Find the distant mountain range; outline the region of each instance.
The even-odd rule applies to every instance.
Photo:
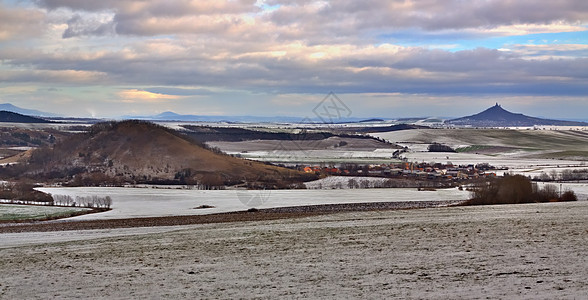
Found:
[[[7,111],[16,113],[24,115],[34,116],[45,117],[57,117],[60,115],[45,112],[37,110],[27,109],[22,108],[14,105],[10,103],[4,103],[0,104],[0,111]]]
[[[51,123],[50,121],[43,119],[29,116],[9,111],[0,110],[0,122],[21,123]]]
[[[586,122],[567,120],[553,120],[527,116],[522,114],[510,112],[504,109],[498,103],[480,113],[473,115],[445,121],[445,123],[460,126],[487,127],[525,127],[537,125],[570,126],[588,126]],[[248,123],[299,123],[320,124],[324,122],[317,117],[311,116],[305,118],[278,116],[271,117],[263,116],[218,116],[183,114],[168,111],[156,115],[146,116],[127,115],[119,118],[155,121],[205,122]],[[69,120],[76,120],[82,122],[95,123],[101,121],[100,119],[76,118],[67,118],[54,114],[36,110],[21,108],[9,103],[2,103],[0,107],[0,111],[15,113],[25,117],[32,116],[28,121],[24,118],[5,114],[0,122],[38,123],[42,122],[46,123],[48,119],[56,121]],[[442,118],[405,118],[401,119],[387,118],[366,118],[348,117],[335,120],[337,124],[352,123],[378,123],[394,121],[404,123],[426,124],[430,121],[443,122]],[[23,121],[9,121],[19,119]]]
[[[582,122],[545,119],[527,116],[523,114],[510,112],[504,109],[497,103],[495,105],[477,114],[473,115],[446,121],[446,124],[450,124],[460,126],[485,127],[528,127],[538,125],[563,126],[588,126],[588,123]]]
[[[174,112],[168,111],[156,115],[148,116],[134,116],[130,115],[122,116],[122,119],[132,119],[156,121],[185,121],[208,122],[248,123],[253,123],[257,122],[270,123],[279,123],[283,122],[290,123],[322,123],[322,121],[318,118],[287,117],[283,116],[268,117],[262,116],[219,116],[182,114],[178,114]],[[365,121],[365,118],[340,118],[337,123],[356,122]]]

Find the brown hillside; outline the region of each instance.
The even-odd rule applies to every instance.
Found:
[[[212,151],[184,135],[167,128],[143,121],[125,121],[102,123],[92,126],[88,133],[76,135],[49,148],[38,149],[32,153],[27,174],[44,179],[68,179],[77,185],[88,185],[129,182],[138,183],[173,183],[210,185],[214,186],[242,184],[269,187],[286,187],[291,183],[308,179],[305,174],[292,170],[236,158]]]

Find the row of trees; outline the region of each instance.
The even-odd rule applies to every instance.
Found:
[[[417,180],[407,179],[388,179],[374,177],[370,179],[361,179],[351,178],[346,181],[348,182],[343,181],[343,180],[327,187],[320,183],[314,187],[310,187],[308,188],[321,189],[325,188],[334,189],[357,189],[380,188],[444,188],[452,186],[453,183],[448,182]]]
[[[51,195],[34,189],[35,185],[26,183],[0,183],[0,199],[8,200],[8,203],[33,204],[80,207],[110,209],[112,202],[112,198],[109,196],[102,197],[98,196],[76,196],[75,199],[73,197],[66,195]]]
[[[533,177],[533,180],[538,181],[571,181],[584,180],[588,180],[588,169],[577,169],[573,170],[567,169],[559,173],[555,169],[548,173],[542,172],[540,175]]]
[[[83,207],[92,208],[97,208],[110,209],[112,202],[112,198],[109,196],[102,197],[94,195],[92,196],[76,196],[74,200],[74,198],[68,195],[52,195],[53,200],[54,200],[53,204],[59,206]]]

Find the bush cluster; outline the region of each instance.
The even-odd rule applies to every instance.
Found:
[[[546,185],[542,188],[538,188],[538,186],[530,181],[527,177],[520,175],[508,175],[503,178],[498,178],[484,182],[472,188],[472,198],[465,204],[472,205],[509,204],[547,202],[572,201],[576,201],[577,198],[574,192],[570,190],[565,191],[563,194],[559,195],[557,189],[554,185]]]
[[[34,190],[35,185],[27,183],[2,183],[0,186],[0,199],[13,200],[25,201],[26,202],[46,203],[50,204],[53,203],[53,198],[49,195],[40,191]]]
[[[428,151],[431,152],[447,152],[454,153],[456,152],[455,149],[454,149],[449,146],[437,143],[434,143],[428,146]]]

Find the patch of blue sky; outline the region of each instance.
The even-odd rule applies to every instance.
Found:
[[[257,6],[261,8],[264,13],[271,12],[276,10],[280,8],[281,5],[280,4],[276,4],[272,5],[266,3],[266,1],[260,0],[256,0],[258,1],[254,4]]]
[[[436,48],[444,49],[450,51],[455,51],[468,50],[482,47],[492,49],[499,49],[513,45],[537,45],[588,44],[588,26],[585,31],[549,33],[542,33],[522,35],[487,37],[461,32],[439,33],[429,32],[407,31],[378,36],[379,43],[391,43],[402,46],[413,47]]]
[[[13,7],[30,7],[34,6],[34,3],[30,2],[31,1],[15,0],[5,0],[1,2],[3,2]]]

